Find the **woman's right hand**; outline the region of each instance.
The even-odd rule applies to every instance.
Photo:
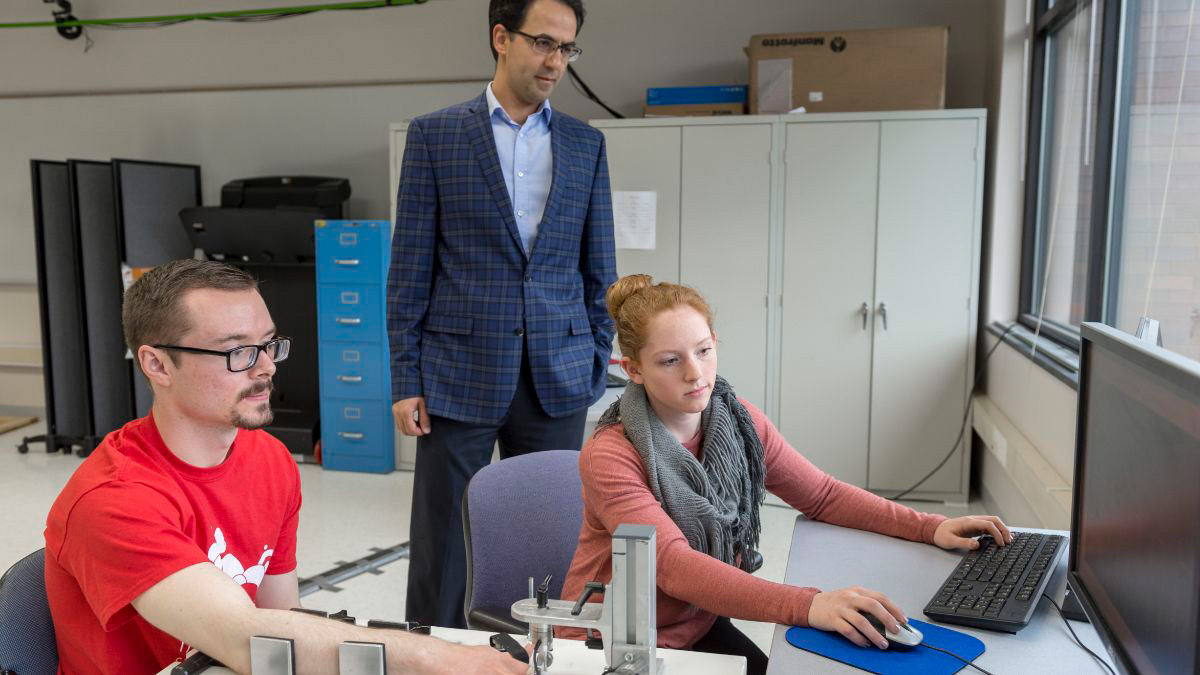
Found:
[[[834,591],[820,592],[814,596],[810,606],[808,622],[811,627],[839,633],[858,646],[867,647],[872,643],[882,649],[887,649],[887,641],[859,611],[865,611],[877,617],[888,630],[898,630],[899,624],[908,622],[903,612],[883,594],[860,587],[851,587]]]

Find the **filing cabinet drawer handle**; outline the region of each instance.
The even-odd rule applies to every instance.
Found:
[[[343,325],[357,326],[362,324],[362,319],[357,317],[336,317],[334,321],[338,324]]]
[[[350,440],[361,440],[366,436],[360,432],[344,432],[344,431],[337,434],[342,438]]]
[[[349,267],[357,267],[360,263],[360,259],[340,259],[336,258],[332,260],[335,265]]]
[[[336,379],[341,382],[350,383],[359,383],[363,381],[363,376],[353,375],[338,375]]]

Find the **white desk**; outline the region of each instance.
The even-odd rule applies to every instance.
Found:
[[[659,648],[656,654],[663,659],[667,675],[744,675],[746,668],[745,658],[738,656],[718,655]],[[604,651],[587,649],[581,640],[555,640],[554,649],[554,662],[549,675],[599,675],[604,669]],[[434,627],[432,631],[433,636],[456,643],[471,645],[488,645],[491,632]],[[201,675],[234,675],[232,670],[224,668],[210,668]],[[158,675],[169,675],[173,664],[163,669]]]
[[[945,551],[933,546],[821,523],[797,516],[784,583],[834,590],[857,584],[886,594],[911,617],[929,622],[921,611],[961,558],[961,553]],[[1086,673],[1106,673],[1102,667],[1075,643],[1055,609],[1043,599],[1029,624],[1015,635],[949,624],[939,624],[980,638],[987,649],[975,662],[996,675]],[[784,637],[788,627],[777,625],[771,648],[768,675],[817,672],[830,673],[859,673],[863,671],[790,646]],[[1060,603],[1065,589],[1067,553],[1065,549],[1046,591]],[[1108,658],[1091,624],[1070,622],[1082,642],[1103,658]],[[1063,531],[1015,529],[1066,535]]]

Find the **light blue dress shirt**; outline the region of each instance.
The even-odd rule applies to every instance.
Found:
[[[499,161],[517,225],[526,255],[530,255],[551,189],[553,161],[550,126],[552,111],[548,100],[543,102],[536,112],[529,116],[523,125],[517,125],[498,102],[489,83],[486,90],[492,129]]]

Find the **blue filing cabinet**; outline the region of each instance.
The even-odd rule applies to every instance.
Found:
[[[387,260],[390,248],[390,223],[385,220],[318,220],[315,225],[319,356],[320,407],[323,466],[332,469],[389,473],[395,469],[394,428],[391,412],[391,392],[390,363],[386,319]]]

